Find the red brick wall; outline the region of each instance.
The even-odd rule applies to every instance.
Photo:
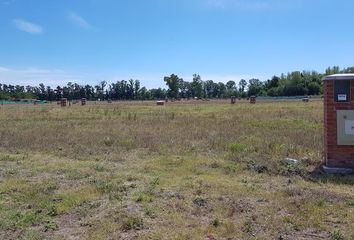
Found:
[[[256,97],[255,96],[251,96],[250,98],[250,102],[251,104],[255,104],[256,102]]]
[[[354,110],[354,79],[351,82],[351,92],[350,101],[343,103],[344,102],[339,103],[334,101],[334,81],[324,81],[324,151],[326,162],[327,167],[345,167],[354,168],[354,146],[337,146],[337,129],[336,114],[336,110]]]

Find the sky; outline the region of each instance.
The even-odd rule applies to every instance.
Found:
[[[352,12],[354,8],[354,1],[348,0],[161,0],[0,0],[0,82],[9,84],[34,85],[41,83],[52,86],[62,85],[72,81],[81,84],[98,84],[102,79],[110,83],[118,80],[139,79],[143,85],[149,88],[165,86],[163,77],[174,73],[187,80],[191,80],[194,73],[200,74],[203,80],[225,81],[255,78],[266,80],[274,75],[299,70],[314,70],[322,72],[329,66],[349,67],[354,65],[354,18]]]

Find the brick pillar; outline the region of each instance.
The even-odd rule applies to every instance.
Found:
[[[336,145],[336,120],[334,104],[334,82],[332,81],[324,81],[324,148],[326,163],[327,166],[329,166],[329,155],[330,147]]]
[[[255,104],[256,102],[256,97],[255,96],[251,96],[250,98],[250,102],[251,104]]]
[[[338,145],[337,140],[337,110],[354,110],[354,80],[351,80],[351,98],[349,102],[336,102],[335,97],[334,80],[325,80],[324,83],[324,154],[325,162],[327,167],[336,168],[354,168],[354,146],[348,146]]]
[[[235,104],[236,102],[236,97],[235,96],[231,96],[231,104]]]
[[[61,98],[60,104],[61,102],[61,107],[66,107],[67,103],[67,99],[65,98]]]

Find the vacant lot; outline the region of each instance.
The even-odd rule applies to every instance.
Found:
[[[323,112],[321,100],[308,103],[297,101],[284,102],[263,102],[252,106],[245,102],[232,105],[227,102],[173,103],[158,108],[153,102],[133,103],[93,104],[60,108],[55,104],[44,106],[0,106],[0,239],[354,239],[354,176],[339,177],[327,176],[316,170],[322,162]],[[296,165],[286,164],[283,160],[288,157],[302,160]]]

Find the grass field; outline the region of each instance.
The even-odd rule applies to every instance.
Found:
[[[321,100],[305,103],[298,101],[276,102],[263,102],[252,105],[245,102],[232,105],[227,102],[214,101],[199,103],[172,103],[162,107],[155,106],[154,102],[136,103],[90,104],[84,107],[76,106],[61,108],[55,104],[39,106],[0,106],[0,239],[354,239],[354,176],[330,176],[322,174],[317,170],[322,161],[323,121],[323,109]],[[301,160],[300,164],[290,165],[282,161],[287,157]]]

